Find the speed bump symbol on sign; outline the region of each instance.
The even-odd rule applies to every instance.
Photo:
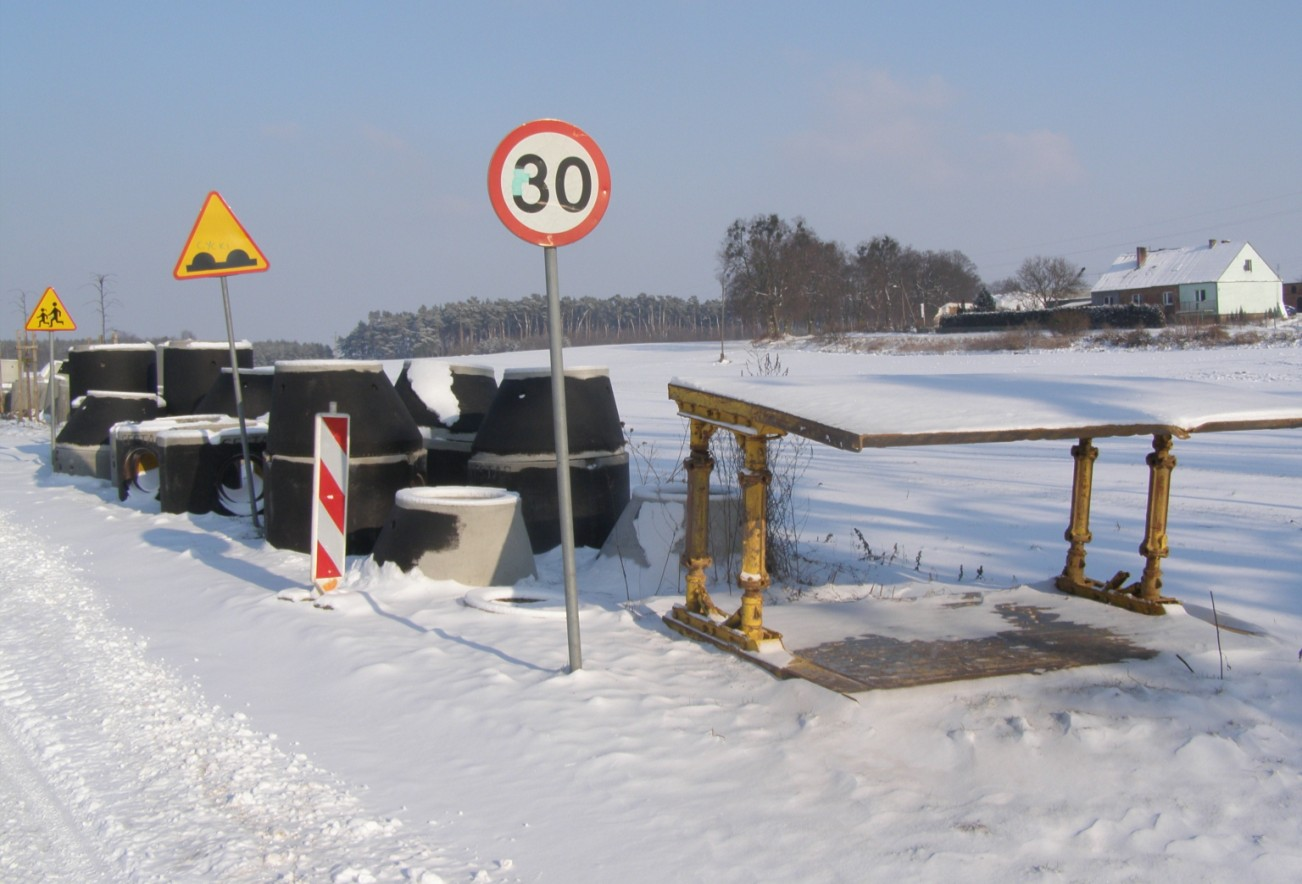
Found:
[[[207,197],[174,270],[174,278],[184,279],[267,271],[269,262],[240,223],[218,192],[212,191]]]

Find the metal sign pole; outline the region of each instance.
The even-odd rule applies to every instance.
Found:
[[[255,530],[260,534],[262,530],[258,514],[256,496],[253,480],[253,468],[250,454],[238,362],[226,276],[222,275],[220,279],[231,363],[235,405],[239,424],[245,479],[252,521]]]
[[[559,502],[569,659],[570,672],[582,669],[578,613],[578,602],[575,569],[575,549],[568,438],[568,429],[562,346],[563,333],[559,295],[556,247],[544,247],[546,283],[549,314],[549,328],[553,425],[557,463],[557,482]]]
[[[49,360],[47,366],[47,391],[49,404],[48,419],[50,431],[50,449],[52,470],[55,459],[56,449],[56,398],[55,394],[56,384],[54,373],[55,348],[53,332],[47,332],[49,340]]]
[[[561,541],[563,561],[570,672],[582,669],[574,556],[574,533],[564,369],[562,352],[563,332],[557,277],[557,247],[575,242],[593,229],[605,213],[610,191],[610,171],[601,150],[588,135],[568,122],[542,118],[518,127],[501,140],[490,161],[487,180],[490,201],[498,217],[513,234],[544,249],[548,307],[553,415]]]

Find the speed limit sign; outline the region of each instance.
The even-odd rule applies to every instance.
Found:
[[[593,139],[576,126],[559,120],[543,119],[524,124],[509,134],[494,151],[488,173],[488,191],[496,214],[511,232],[534,245],[553,247],[573,243],[591,231],[604,215],[610,196],[610,173],[603,154]]]

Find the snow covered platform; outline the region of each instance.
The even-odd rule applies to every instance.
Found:
[[[770,584],[766,567],[768,441],[791,434],[849,451],[900,446],[948,445],[1036,440],[1074,440],[1071,508],[1064,537],[1069,543],[1065,567],[1054,583],[1058,590],[1142,613],[1161,614],[1179,601],[1162,593],[1161,560],[1169,554],[1166,530],[1175,438],[1188,439],[1196,433],[1302,427],[1302,403],[1296,398],[1193,381],[1137,376],[1040,376],[986,374],[711,378],[704,381],[673,378],[667,391],[691,426],[688,478],[685,602],[668,613],[664,622],[681,633],[754,655],[782,645],[782,635],[764,626],[762,592]],[[1128,585],[1129,573],[1122,570],[1105,582],[1085,575],[1085,545],[1090,542],[1089,512],[1097,438],[1152,435],[1145,531],[1138,550],[1145,559],[1141,577]],[[742,534],[741,607],[730,616],[719,609],[706,593],[704,571],[710,563],[707,542],[711,436],[720,430],[736,435],[744,462],[739,477],[745,514]],[[856,669],[854,658],[871,657],[874,671],[904,650],[888,640],[855,641],[811,648],[808,660],[833,659],[841,669]],[[998,669],[992,645],[964,648],[965,657],[986,657],[985,670]],[[1011,642],[1021,658],[1030,654],[1014,629]],[[1029,614],[1008,609],[1014,620],[1025,621]]]
[[[713,421],[718,425],[741,432],[780,435],[789,433],[847,450],[884,447],[1166,434],[1181,438],[1212,431],[1302,427],[1302,404],[1294,397],[1270,393],[1246,394],[1243,388],[1194,381],[1135,376],[1076,376],[1019,374],[1001,374],[759,377],[672,379],[668,396],[677,402],[684,416]]]

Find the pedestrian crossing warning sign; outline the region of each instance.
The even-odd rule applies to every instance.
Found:
[[[55,291],[52,287],[46,289],[38,304],[29,317],[25,327],[25,331],[74,331],[77,327]]]
[[[245,273],[266,271],[270,265],[218,192],[214,191],[208,195],[175,268],[174,275],[177,279],[231,275]]]

